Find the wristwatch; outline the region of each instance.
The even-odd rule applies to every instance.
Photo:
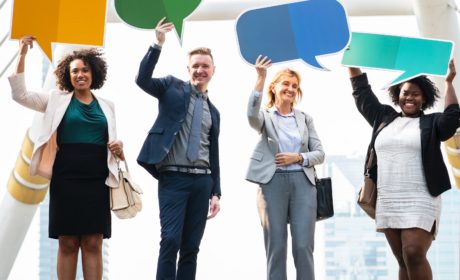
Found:
[[[297,162],[298,164],[303,165],[304,159],[301,153],[298,153],[298,156],[299,158]]]

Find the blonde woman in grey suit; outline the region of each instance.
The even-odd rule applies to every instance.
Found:
[[[259,214],[263,229],[267,261],[267,280],[287,280],[286,266],[287,252],[287,229],[289,224],[292,240],[292,252],[297,274],[297,280],[314,280],[314,264],[313,259],[314,237],[316,217],[316,192],[313,165],[322,164],[325,155],[319,138],[314,127],[312,117],[294,107],[303,95],[300,86],[300,76],[297,72],[290,69],[285,69],[276,73],[267,90],[268,103],[266,108],[260,109],[263,95],[263,91],[267,70],[271,65],[271,60],[266,57],[259,56],[256,61],[255,67],[257,74],[256,85],[249,98],[247,114],[250,126],[260,134],[260,139],[251,157],[246,179],[259,185],[257,201]]]

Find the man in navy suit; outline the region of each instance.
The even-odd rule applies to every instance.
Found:
[[[156,279],[169,279],[174,280],[195,279],[197,259],[200,243],[204,232],[207,219],[213,218],[220,211],[220,181],[218,141],[220,118],[219,113],[208,99],[208,85],[214,73],[215,68],[211,51],[206,48],[200,48],[190,51],[188,69],[191,81],[183,81],[170,75],[163,78],[152,78],[153,71],[158,61],[165,38],[165,33],[173,29],[172,23],[164,23],[165,17],[156,26],[156,39],[141,62],[136,82],[144,91],[158,99],[159,105],[159,112],[136,161],[158,180],[158,193],[161,227],[161,240]],[[180,259],[176,263],[178,251]]]

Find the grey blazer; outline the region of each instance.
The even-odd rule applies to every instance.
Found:
[[[274,113],[274,108],[260,110],[263,94],[258,95],[253,91],[250,96],[248,105],[247,114],[250,126],[256,130],[261,136],[259,141],[251,156],[248,171],[247,169],[246,180],[256,183],[265,184],[269,182],[276,171],[275,156],[279,151],[278,125]],[[309,166],[303,166],[303,170],[310,182],[315,186],[314,165],[323,163],[325,156],[321,142],[314,127],[312,117],[300,110],[294,109],[295,116],[301,137],[301,147],[299,151],[293,151],[291,152],[306,153]]]

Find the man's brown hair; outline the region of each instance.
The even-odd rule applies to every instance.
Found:
[[[199,54],[200,55],[206,55],[210,56],[212,61],[213,61],[213,57],[211,51],[211,49],[204,47],[201,47],[193,49],[188,53],[188,57],[191,58],[191,56]]]

